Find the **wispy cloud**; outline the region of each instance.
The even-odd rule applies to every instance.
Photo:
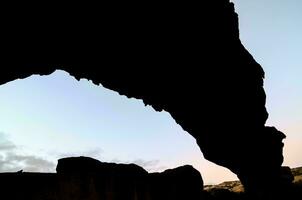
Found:
[[[84,156],[91,157],[96,159],[100,159],[102,155],[103,151],[101,148],[96,148],[86,151],[80,151],[65,153],[54,153],[59,156],[56,156],[60,158],[69,157],[73,157]]]
[[[135,164],[136,164],[144,168],[148,171],[157,171],[161,168],[163,167],[159,166],[159,160],[149,160],[137,159],[131,162]]]
[[[142,167],[149,172],[155,172],[162,171],[167,168],[165,167],[160,165],[160,161],[158,160],[151,160],[137,159],[129,161],[123,161],[118,159],[114,159],[109,162],[120,163],[124,163],[128,164],[133,163],[141,167]]]
[[[13,172],[21,170],[31,172],[55,172],[55,163],[46,159],[36,155],[32,155],[24,154],[20,153],[21,148],[16,145],[8,139],[7,135],[0,133],[0,172]],[[150,160],[138,159],[127,161],[117,159],[113,159],[108,162],[123,163],[133,163],[138,165],[142,167],[150,172],[163,171],[166,167],[160,165],[160,160]],[[97,148],[86,151],[83,151],[66,153],[52,152],[51,154],[58,158],[71,157],[82,156],[86,156],[98,159],[105,162],[105,160],[101,160],[102,155],[105,152],[100,148]]]
[[[9,141],[7,141],[3,140],[5,141],[0,141],[0,151],[7,151],[15,149],[16,147],[14,144]],[[0,138],[1,140],[1,136]]]
[[[55,167],[54,163],[38,156],[32,155],[24,155],[18,152],[18,146],[17,146],[12,142],[8,140],[6,135],[2,133],[0,133],[0,172],[11,172],[21,170],[33,172],[47,172],[54,171]]]

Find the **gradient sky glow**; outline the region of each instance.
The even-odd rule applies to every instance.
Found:
[[[267,108],[270,115],[267,124],[275,126],[287,135],[284,152],[285,158],[284,165],[294,166],[302,166],[302,71],[302,1],[298,0],[234,0],[236,10],[239,15],[240,27],[240,36],[241,40],[244,45],[263,68],[266,74],[265,84],[265,88],[267,96]]]
[[[236,179],[235,175],[228,170],[204,160],[194,139],[177,125],[167,112],[156,112],[150,107],[143,104],[141,100],[129,99],[105,88],[97,86],[86,80],[77,81],[67,73],[62,71],[57,71],[49,76],[32,76],[26,79],[13,81],[0,86],[0,172],[23,170],[28,171],[55,171],[56,160],[61,157],[85,155],[94,157],[102,161],[125,162],[135,162],[150,171],[158,171],[186,164],[190,164],[201,171],[206,184]],[[302,165],[302,59],[302,0],[234,0],[240,19],[240,35],[242,42],[264,69],[266,73],[265,86],[267,97],[267,108],[270,114],[267,124],[275,126],[286,133],[288,137],[285,141],[285,160],[284,164],[293,167]]]

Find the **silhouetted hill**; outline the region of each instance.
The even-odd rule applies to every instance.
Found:
[[[234,181],[228,181],[215,185],[205,185],[204,188],[205,191],[209,191],[209,192],[213,190],[221,189],[225,189],[230,191],[232,192],[241,193],[239,192],[244,192],[244,188],[240,181],[236,181],[238,180]]]
[[[296,167],[298,168],[294,168],[293,167],[292,172],[294,176],[294,183],[302,186],[302,167]]]
[[[215,185],[205,185],[204,187],[204,191],[210,196],[215,199],[246,199],[244,192],[244,188],[240,181],[228,181]],[[288,190],[285,195],[288,195],[286,199],[290,199],[294,197],[300,196],[301,198],[302,192],[302,167],[294,168],[290,169],[290,172],[288,167],[283,167],[283,179],[287,179],[293,182],[293,184],[290,188],[286,188],[286,190]]]
[[[302,167],[299,167],[291,169],[293,175],[296,176],[301,176],[302,174]]]

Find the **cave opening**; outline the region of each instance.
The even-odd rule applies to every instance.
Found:
[[[200,171],[206,184],[214,184],[229,180],[235,180],[236,176],[226,169],[205,160],[196,143],[194,138],[182,129],[166,111],[157,112],[151,107],[146,105],[140,100],[119,95],[118,93],[94,84],[86,79],[76,80],[65,71],[58,70],[47,76],[34,75],[25,79],[16,80],[0,86],[0,102],[1,112],[0,119],[1,123],[0,136],[1,137],[0,172],[11,171],[54,172],[57,160],[62,157],[77,156],[85,156],[92,157],[104,162],[127,163],[135,163],[151,172],[161,171],[187,164],[191,165]]]

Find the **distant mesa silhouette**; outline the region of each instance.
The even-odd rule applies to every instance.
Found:
[[[34,23],[38,20],[30,18],[29,13],[36,13],[25,9],[26,13],[16,13],[23,17],[9,22],[14,26],[2,27],[3,33],[1,46],[2,50],[3,63],[0,69],[0,84],[20,78],[25,78],[33,74],[47,75],[57,70],[64,70],[77,79],[85,78],[128,97],[132,97],[143,100],[145,104],[150,105],[157,111],[167,110],[180,126],[195,138],[205,158],[236,173],[244,185],[246,191],[256,198],[260,195],[266,198],[282,191],[282,180],[281,165],[283,161],[282,153],[284,134],[273,127],[265,127],[268,116],[265,106],[266,97],[263,87],[264,71],[242,44],[239,37],[238,17],[234,10],[234,5],[228,0],[209,0],[193,2],[151,3],[141,2],[135,6],[128,2],[122,5],[106,3],[85,9],[82,3],[77,13],[69,13],[67,18],[58,11],[55,15],[46,11],[35,15],[44,23]],[[13,11],[9,16],[15,16]],[[66,9],[61,12],[66,14]]]

